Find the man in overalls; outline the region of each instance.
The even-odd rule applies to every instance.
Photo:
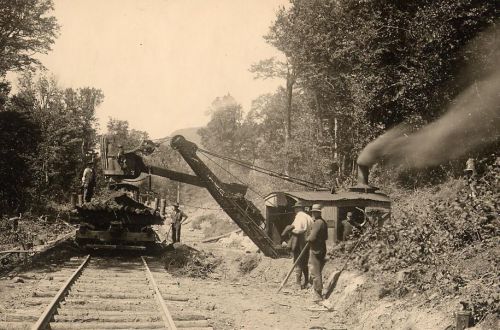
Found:
[[[176,203],[172,206],[174,206],[174,212],[172,215],[172,239],[173,243],[180,242],[181,228],[182,223],[189,217],[184,213],[184,212],[179,209],[179,205],[180,204]]]

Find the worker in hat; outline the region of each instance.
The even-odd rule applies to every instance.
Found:
[[[185,222],[185,221],[188,217],[183,211],[179,209],[179,203],[174,203],[173,208],[174,206],[174,211],[172,215],[171,214],[172,222],[172,229],[171,227],[172,235],[172,241],[173,243],[180,242],[181,228],[182,223]]]
[[[290,246],[293,257],[294,264],[306,245],[306,241],[305,239],[309,234],[313,221],[311,217],[304,210],[305,205],[301,201],[297,201],[294,205],[295,218],[293,222],[290,226],[287,226],[282,234],[283,236],[291,231]],[[296,285],[303,289],[306,288],[309,281],[309,271],[308,267],[309,255],[309,251],[305,251],[301,259],[298,263],[295,270],[296,274]],[[302,283],[302,275],[304,275],[304,283]]]
[[[96,182],[95,181],[95,172],[93,168],[93,161],[88,161],[82,175],[82,180],[83,196],[84,202],[90,202],[92,198]]]
[[[322,277],[322,271],[325,264],[326,248],[326,241],[328,238],[328,228],[326,222],[322,217],[322,206],[319,204],[314,204],[311,209],[313,222],[310,233],[306,240],[309,241],[310,249],[311,274],[313,281],[314,300],[317,302],[323,300],[322,295],[323,286]]]

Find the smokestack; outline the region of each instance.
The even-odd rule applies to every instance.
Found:
[[[358,176],[358,186],[363,186],[361,185],[369,186],[368,183],[369,171],[369,167],[364,165],[358,164],[357,172]]]
[[[358,163],[357,166],[357,175],[358,173],[357,184],[354,186],[349,188],[350,191],[356,192],[371,193],[375,192],[378,188],[370,185],[368,182],[369,174],[369,166],[367,165],[362,164]]]

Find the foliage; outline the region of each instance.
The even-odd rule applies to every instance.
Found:
[[[286,112],[287,91],[281,87],[273,94],[265,94],[253,101],[251,110],[245,116],[238,114],[238,120],[232,124],[234,129],[226,129],[226,123],[233,117],[236,110],[241,112],[239,105],[232,99],[232,104],[237,106],[222,108],[212,113],[212,118],[208,125],[200,130],[204,144],[209,150],[225,156],[241,160],[276,171],[304,179],[310,180],[328,185],[332,184],[333,170],[329,162],[323,160],[332,158],[332,150],[325,141],[326,136],[321,123],[315,115],[312,97],[306,93],[298,91],[294,94],[294,103],[292,107],[293,119],[291,125],[293,132],[289,140],[285,144],[287,131]],[[214,166],[209,160],[207,164],[224,180],[234,181],[243,178],[246,184],[256,180],[253,173],[241,167],[220,162],[218,166]],[[273,190],[273,184],[267,186],[272,180],[265,183],[256,183],[262,187],[266,186],[266,190]],[[237,178],[227,174],[226,169],[232,172]],[[220,170],[221,165],[225,170]]]
[[[15,182],[28,189],[30,193],[25,193],[18,204],[22,206],[29,196],[42,202],[50,196],[59,198],[63,197],[68,198],[69,192],[76,192],[80,185],[80,177],[86,161],[91,160],[90,155],[94,152],[96,139],[95,118],[95,109],[103,101],[103,95],[101,91],[93,88],[65,89],[60,88],[54,78],[42,75],[36,78],[31,72],[27,72],[19,79],[19,92],[7,100],[6,109],[15,112],[20,119],[12,125],[19,131],[18,142],[11,145],[20,148],[16,152],[22,158],[27,159],[22,155],[29,155],[29,160],[17,165],[19,170],[14,173],[20,180]],[[2,152],[11,153],[7,145],[2,147]],[[16,156],[9,155],[10,159],[15,159]],[[16,185],[10,185],[11,189],[15,189]]]
[[[35,156],[41,133],[39,125],[30,119],[29,115],[23,112],[10,110],[11,111],[0,111],[0,176],[2,180],[0,187],[0,211],[17,211],[23,208],[28,201],[29,190],[32,186],[33,174],[31,171],[31,166]]]
[[[386,129],[404,121],[414,130],[441,115],[456,95],[495,68],[499,52],[499,43],[495,41],[495,33],[482,33],[499,17],[493,1],[458,0],[407,2],[389,0],[375,0],[363,1],[353,0],[331,1],[322,0],[306,1],[292,0],[290,7],[281,9],[266,38],[268,42],[281,51],[293,66],[298,88],[310,97],[314,116],[322,125],[330,140],[328,147],[334,151],[320,158],[326,167],[337,168],[340,174],[349,176],[354,168],[355,159],[363,147]],[[280,62],[265,60],[253,66],[250,70],[269,73],[265,77],[284,71]],[[292,121],[307,108],[298,107],[292,114]],[[298,154],[299,150],[295,149],[290,152]],[[313,122],[302,122],[304,126]]]
[[[4,76],[7,71],[24,69],[34,64],[40,64],[40,61],[33,56],[37,53],[46,53],[50,50],[59,29],[55,17],[50,15],[53,9],[53,0],[22,0],[18,1],[6,0],[0,0],[0,76]]]
[[[107,134],[114,137],[115,142],[122,145],[125,151],[135,149],[140,145],[143,140],[149,139],[149,136],[147,132],[137,130],[129,128],[129,124],[128,121],[111,118],[109,118],[107,125]]]
[[[28,212],[19,217],[9,218],[4,216],[0,217],[0,245],[15,245],[24,247],[25,249],[29,249],[37,244],[44,244],[55,239],[62,234],[67,233],[72,230],[61,220],[60,214],[54,215],[41,215],[41,216]]]
[[[368,271],[375,276],[398,272],[399,278],[395,281],[385,277],[389,291],[395,295],[405,295],[411,291],[424,292],[437,297],[457,295],[465,302],[472,304],[471,308],[475,307],[475,320],[479,320],[487,313],[498,311],[500,298],[495,289],[499,283],[495,275],[499,265],[495,257],[498,253],[499,222],[498,211],[500,169],[494,157],[483,161],[486,168],[484,173],[469,180],[455,180],[445,185],[425,191],[421,190],[407,196],[403,195],[395,201],[393,218],[385,223],[383,227],[375,230],[371,229],[363,236],[361,244],[354,254],[352,266]],[[341,245],[331,253],[335,259],[346,257],[346,253],[355,242],[351,240],[345,246]]]
[[[230,94],[217,98],[213,101],[210,109],[211,119],[205,127],[199,129],[198,132],[202,138],[203,146],[213,151],[229,157],[239,157],[242,153],[243,140],[240,135],[243,121],[243,113],[242,108]]]
[[[286,108],[285,101],[287,96],[285,90],[281,88],[273,94],[266,94],[261,96],[253,102],[251,110],[245,120],[247,126],[253,126],[254,139],[258,142],[256,148],[258,160],[269,168],[284,172],[286,168],[290,175],[326,184],[331,183],[332,172],[328,164],[321,160],[332,157],[332,151],[325,142],[325,135],[320,121],[316,116],[311,96],[303,92],[296,92],[293,97],[295,101],[292,107],[292,134],[287,147],[285,144],[286,128]]]
[[[494,71],[500,43],[495,42],[495,33],[490,33],[498,14],[492,1],[458,0],[407,2],[388,0],[292,1],[290,6],[280,10],[265,39],[283,53],[286,63],[273,58],[261,60],[249,69],[259,78],[286,77],[293,75],[293,98],[288,87],[277,89],[274,93],[258,96],[245,116],[236,100],[226,96],[214,100],[211,122],[200,130],[204,146],[214,152],[319,183],[325,186],[352,184],[356,170],[356,160],[364,146],[391,127],[404,122],[409,132],[419,129],[443,114],[444,110],[455,104],[458,95],[490,72]],[[423,170],[379,169],[371,175],[383,186],[395,181],[408,189],[441,182],[451,175],[460,175],[464,163],[460,159]],[[223,165],[248,183],[253,180],[252,174]],[[466,157],[479,157],[493,151],[495,146],[467,153]],[[224,180],[234,180],[221,171]],[[270,180],[256,184],[268,187]]]

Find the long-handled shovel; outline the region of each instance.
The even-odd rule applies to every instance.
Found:
[[[287,275],[282,282],[278,290],[277,289],[277,293],[279,293],[288,280],[294,269],[300,261],[305,253],[307,249],[309,246],[309,242],[307,242],[296,260],[290,270]]]
[[[345,269],[349,261],[352,254],[359,244],[364,236],[363,234],[358,240],[351,250],[346,258],[344,263],[340,271],[335,271],[337,272],[332,273],[328,279],[326,287],[323,294],[323,299],[327,300],[335,288],[338,282],[338,280],[341,274]]]
[[[332,273],[328,279],[327,283],[326,288],[323,293],[323,298],[327,300],[332,293],[336,286],[339,278],[341,274],[345,269],[354,251],[358,246],[364,237],[368,234],[370,230],[368,228],[361,236],[353,247],[349,252],[348,256],[346,258],[343,266],[340,271]],[[365,219],[363,224],[367,222],[367,216],[364,210],[357,207],[355,207],[359,210],[364,213]],[[387,213],[382,216],[382,220],[389,214]],[[369,221],[369,223],[373,226]]]

